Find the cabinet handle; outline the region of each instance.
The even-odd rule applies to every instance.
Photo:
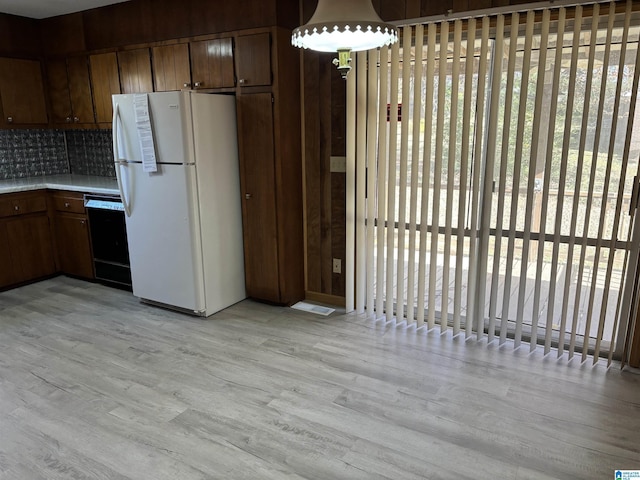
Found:
[[[65,118],[65,122],[67,123],[71,123],[71,118],[72,117],[68,116]]]
[[[7,118],[7,122],[9,123],[13,123],[13,118],[14,117],[10,116],[8,117]]]
[[[70,203],[69,202],[65,202],[64,205],[65,208],[69,208],[70,207]]]
[[[195,88],[198,88],[202,86],[202,82],[195,82],[194,85]]]
[[[246,199],[250,199],[252,198],[252,194],[248,193],[246,193],[245,196]]]
[[[79,117],[78,116],[74,116],[73,119],[73,120],[75,123],[79,123],[80,121]]]
[[[183,86],[183,88],[189,88],[191,87],[191,83],[184,83]]]
[[[16,205],[15,204],[14,209],[16,212],[20,210],[20,206],[19,205]]]
[[[86,221],[85,220],[81,220],[80,224],[83,226],[85,225]]]
[[[246,82],[247,81],[243,78],[241,78],[240,80],[239,78],[239,83],[240,85],[244,85]]]

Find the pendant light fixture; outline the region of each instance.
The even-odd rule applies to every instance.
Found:
[[[377,48],[395,43],[398,39],[396,27],[382,21],[375,11],[370,0],[319,0],[316,10],[308,23],[295,29],[292,35],[292,45],[322,52],[338,52],[338,58],[333,61],[345,80],[351,68],[351,51],[355,52]]]

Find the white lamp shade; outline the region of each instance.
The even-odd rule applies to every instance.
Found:
[[[308,23],[295,29],[292,35],[292,44],[297,47],[310,49],[323,52],[336,52],[340,49],[347,49],[353,51],[361,51],[380,47],[384,45],[389,45],[397,41],[397,32],[394,26],[383,22],[374,10],[370,0],[319,0],[316,10]]]

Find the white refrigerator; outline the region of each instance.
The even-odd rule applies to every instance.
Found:
[[[185,91],[113,95],[113,147],[118,183],[126,214],[126,224],[132,279],[133,294],[144,301],[202,316],[208,316],[245,298],[244,262],[235,101],[234,96],[206,94]]]

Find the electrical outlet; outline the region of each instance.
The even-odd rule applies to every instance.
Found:
[[[341,274],[342,272],[341,263],[341,259],[337,258],[334,258],[333,261],[333,267],[332,269],[333,273]]]
[[[346,156],[330,156],[330,173],[346,173]]]

